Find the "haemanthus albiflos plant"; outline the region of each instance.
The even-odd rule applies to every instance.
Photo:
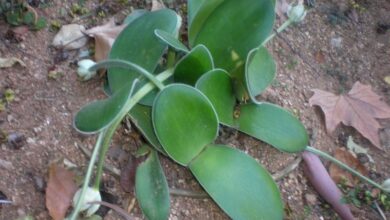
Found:
[[[134,124],[153,148],[149,148],[148,159],[137,168],[135,188],[137,199],[143,212],[148,219],[167,219],[169,214],[169,191],[166,179],[158,158],[158,153],[168,157],[190,170],[211,198],[233,219],[283,219],[283,205],[278,187],[268,172],[253,158],[237,149],[228,146],[215,144],[220,124],[236,129],[271,145],[284,152],[295,153],[310,151],[334,162],[379,188],[385,190],[382,186],[363,176],[327,154],[309,146],[307,133],[302,123],[289,112],[274,104],[258,101],[255,97],[262,93],[275,77],[276,64],[264,45],[276,35],[271,34],[275,16],[274,9],[276,3],[272,0],[188,0],[188,47],[179,40],[179,30],[181,26],[181,19],[174,11],[167,9],[150,12],[144,10],[128,15],[127,26],[116,39],[109,55],[109,59],[82,70],[82,75],[87,77],[99,68],[108,68],[108,77],[109,95],[107,99],[94,102],[82,108],[75,117],[74,126],[80,132],[90,134],[99,134],[89,165],[82,189],[77,193],[70,219],[76,219],[81,207],[88,210],[91,215],[96,208],[85,205],[88,199],[83,199],[88,191],[96,193],[99,189],[104,163],[104,158],[114,133],[125,116],[129,116]],[[289,18],[276,32],[281,32],[292,23],[301,21],[306,14],[302,4],[290,9]],[[99,158],[93,187],[89,185],[96,158]],[[161,62],[165,56],[167,62]]]

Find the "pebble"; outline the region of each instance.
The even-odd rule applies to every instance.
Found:
[[[317,203],[317,199],[316,195],[312,194],[305,194],[305,198],[308,204],[313,206]]]
[[[11,170],[14,169],[13,164],[11,162],[4,160],[0,159],[0,168],[3,168],[7,170]]]

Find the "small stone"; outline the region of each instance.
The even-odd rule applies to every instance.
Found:
[[[340,37],[333,37],[331,40],[331,46],[335,48],[341,48],[342,46],[342,38]]]
[[[313,194],[307,194],[306,193],[305,198],[308,204],[313,206],[314,205],[317,203],[317,197]]]
[[[88,40],[87,36],[83,33],[85,31],[85,27],[81,25],[75,24],[68,24],[70,25],[66,25],[62,26],[60,30],[54,38],[52,44],[55,47],[61,49],[70,49],[68,50],[78,49],[82,47],[86,44]]]
[[[8,161],[0,159],[0,168],[3,168],[7,170],[12,170],[14,168],[12,163]]]

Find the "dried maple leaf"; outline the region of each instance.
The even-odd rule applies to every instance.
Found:
[[[336,95],[322,90],[314,89],[314,95],[310,98],[309,103],[311,105],[316,105],[322,108],[325,115],[326,126],[328,133],[332,132],[340,122],[348,126],[352,126],[377,147],[381,149],[378,131],[381,127],[376,118],[381,119],[390,118],[390,107],[379,99],[382,98],[376,94],[371,90],[371,86],[364,85],[359,82],[356,82],[348,94],[340,95]]]
[[[350,167],[362,174],[366,176],[368,175],[368,171],[365,166],[363,166],[357,158],[353,156],[350,152],[343,149],[337,148],[339,149],[336,149],[333,156],[340,161],[346,164]],[[355,177],[349,172],[339,167],[333,163],[331,163],[329,167],[329,173],[332,179],[337,183],[343,183],[343,182],[348,186],[352,187],[356,184],[358,183],[359,179]]]
[[[60,220],[64,219],[67,211],[71,204],[74,195],[77,190],[77,187],[74,181],[74,174],[66,169],[55,164],[50,166],[49,175],[49,179],[48,184],[46,190],[46,206],[49,211],[50,216],[55,220]]]
[[[106,59],[111,48],[116,38],[126,25],[124,24],[120,25],[116,25],[115,21],[114,19],[110,19],[106,24],[99,26],[94,27],[85,31],[85,35],[86,34],[95,39],[95,61],[100,61]]]

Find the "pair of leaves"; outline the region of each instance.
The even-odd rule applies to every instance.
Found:
[[[218,118],[212,104],[200,91],[193,87],[181,84],[173,84],[168,86],[157,95],[153,108],[152,117],[155,133],[164,149],[170,157],[181,165],[188,166],[200,183],[210,195],[227,214],[234,219],[251,219],[255,218],[274,219],[283,219],[283,210],[280,195],[276,185],[269,173],[252,158],[239,150],[224,146],[211,144],[215,139],[218,133]]]
[[[326,126],[328,133],[331,133],[341,121],[345,125],[354,127],[358,131],[375,146],[381,150],[381,146],[378,131],[381,127],[376,118],[381,119],[390,118],[390,107],[385,103],[381,101],[381,97],[373,92],[370,86],[364,85],[359,82],[356,82],[348,94],[340,95],[336,95],[322,90],[314,89],[314,94],[309,101],[310,105],[316,105],[322,108],[325,115]]]

